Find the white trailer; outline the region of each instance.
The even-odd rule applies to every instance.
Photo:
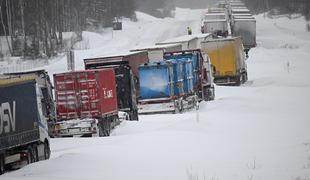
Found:
[[[198,39],[196,35],[185,35],[177,37],[169,39],[168,39],[162,42],[156,43],[156,45],[160,45],[175,44],[181,44],[182,46],[182,50],[184,50],[197,49]]]
[[[247,17],[239,16],[235,16],[233,20],[233,24],[232,28],[233,32],[233,36],[236,37],[241,36],[245,50],[245,51],[248,56],[248,53],[249,49],[255,47],[256,45],[256,21],[254,17]]]
[[[182,49],[182,44],[178,43],[176,44],[169,44],[157,45],[145,47],[138,48],[131,50],[132,52],[139,51],[147,51],[148,54],[149,62],[154,62],[161,61],[163,58],[165,52],[170,52],[181,51]]]

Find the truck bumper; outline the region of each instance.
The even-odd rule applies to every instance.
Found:
[[[141,114],[145,114],[162,113],[170,113],[175,112],[176,109],[173,101],[169,102],[162,102],[146,104],[139,104],[138,107],[138,113]]]
[[[55,136],[57,137],[61,137],[84,136],[97,136],[98,132],[97,124],[97,120],[95,119],[83,119],[85,120],[75,119],[77,120],[72,120],[64,121],[56,123],[55,128]]]

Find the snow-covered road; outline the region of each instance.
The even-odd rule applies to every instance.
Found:
[[[10,172],[0,177],[1,180],[30,180],[34,179],[63,180],[208,180],[310,180],[310,82],[309,78],[310,58],[310,33],[305,31],[305,21],[301,18],[290,20],[286,18],[274,19],[266,19],[260,14],[257,18],[257,35],[258,47],[250,51],[248,62],[249,82],[240,87],[216,87],[216,100],[212,102],[202,103],[198,112],[193,111],[182,114],[172,114],[141,116],[139,122],[124,122],[114,131],[111,137],[103,138],[79,138],[51,139],[52,155],[50,160],[34,163],[14,172]],[[166,38],[186,33],[186,26],[191,25],[198,33],[199,29],[199,19],[202,11],[179,9],[177,13],[177,18],[160,20],[138,13],[139,22],[124,22],[125,31],[114,33],[114,39],[109,39],[110,33],[98,34],[88,33],[90,49],[78,52],[77,68],[83,68],[82,61],[83,57],[102,55],[132,48],[138,45],[149,45]],[[65,61],[62,65],[59,60],[47,67],[50,73],[65,71]]]

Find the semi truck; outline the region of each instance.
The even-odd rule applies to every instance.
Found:
[[[56,108],[57,122],[55,126],[55,133],[57,137],[67,137],[78,136],[85,137],[98,136],[100,137],[105,136],[109,136],[112,129],[119,124],[116,87],[115,74],[113,69],[104,69],[100,70],[95,70],[73,71],[58,74],[54,74],[55,95],[56,101]]]
[[[138,112],[137,99],[139,92],[139,76],[138,69],[139,65],[149,62],[148,54],[145,50],[141,52],[132,52],[126,53],[119,55],[84,59],[85,69],[98,69],[113,68],[115,72],[116,76],[115,75],[117,86],[118,106],[120,111],[126,112],[129,116],[129,120],[138,120]]]
[[[256,21],[254,17],[252,16],[240,16],[234,15],[233,18],[232,24],[232,28],[233,36],[236,37],[241,36],[245,51],[247,57],[248,57],[248,53],[251,48],[256,47]]]
[[[219,85],[239,85],[247,81],[248,79],[246,61],[244,50],[242,42],[241,37],[232,37],[230,38],[221,38],[202,42],[201,47],[202,45],[202,51],[208,54],[210,58],[213,69],[214,78],[214,82]]]
[[[158,113],[168,112],[177,113],[183,112],[184,110],[192,108],[201,100],[214,100],[214,87],[212,79],[210,64],[206,54],[204,57],[200,50],[186,50],[188,51],[168,52],[164,54],[164,60],[139,66],[140,80],[139,113],[141,114]]]
[[[50,150],[50,144],[48,132],[48,125],[47,121],[53,120],[54,112],[51,84],[48,75],[43,69],[39,71],[25,72],[0,75],[0,174],[3,174],[5,171],[22,167],[24,165],[42,160],[49,159],[51,151]]]

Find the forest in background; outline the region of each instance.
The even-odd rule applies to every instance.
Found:
[[[59,52],[64,50],[63,32],[75,32],[75,36],[72,43],[81,40],[82,36],[82,31],[91,28],[110,27],[115,19],[123,16],[128,17],[133,17],[135,9],[133,0],[0,0],[0,32],[1,36],[5,36],[11,56],[20,56],[32,58],[49,57],[55,56]]]
[[[303,15],[308,22],[310,19],[310,0],[242,0],[251,11],[252,13],[257,14],[267,12],[272,15],[279,15],[286,14],[288,15],[297,13]]]
[[[201,8],[205,8],[216,3],[218,0],[194,0],[190,1],[186,0],[0,0],[0,36],[2,36],[1,45],[5,42],[9,52],[9,55],[0,51],[0,57],[5,56],[21,56],[25,58],[35,59],[45,57],[49,58],[67,50],[65,44],[63,36],[63,32],[74,32],[74,36],[70,40],[69,44],[72,45],[82,39],[82,32],[86,30],[93,31],[105,27],[111,27],[113,22],[122,17],[127,17],[135,20],[135,11],[138,10],[152,15],[158,17],[171,17],[176,7]],[[286,14],[299,13],[304,15],[309,22],[310,18],[310,0],[243,0],[251,11],[255,14],[266,12],[270,12],[276,14]]]

